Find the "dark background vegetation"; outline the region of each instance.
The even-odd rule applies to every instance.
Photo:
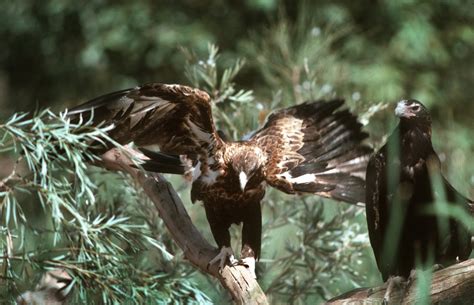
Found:
[[[464,194],[474,197],[474,134],[474,5],[472,1],[450,0],[422,1],[413,0],[313,1],[244,0],[124,1],[32,1],[2,1],[0,13],[0,120],[5,120],[16,112],[48,107],[58,111],[104,93],[153,81],[168,83],[191,84],[184,71],[186,67],[200,62],[189,62],[190,52],[205,62],[210,42],[220,48],[219,64],[226,67],[240,57],[247,62],[234,81],[239,89],[252,90],[254,98],[249,102],[223,108],[236,124],[221,127],[229,134],[241,136],[254,129],[272,108],[290,105],[312,98],[339,96],[346,98],[350,107],[361,115],[361,119],[372,136],[370,142],[377,148],[393,127],[393,104],[403,98],[416,98],[432,109],[434,124],[434,144],[444,163],[445,172],[456,187]],[[368,242],[362,211],[354,211],[328,200],[321,204],[319,199],[290,197],[271,191],[264,202],[265,210],[266,236],[260,270],[260,281],[275,303],[291,301],[307,302],[323,300],[355,287],[374,285],[380,280]],[[191,281],[217,304],[227,297],[214,281],[188,270]],[[333,231],[334,245],[316,232],[317,222],[331,227],[331,219],[340,212],[349,213],[337,221]],[[298,247],[310,243],[325,248],[320,260],[304,258]],[[201,207],[188,205],[199,228],[209,234]],[[278,259],[301,254],[304,263],[290,267],[278,263]],[[311,270],[311,263],[323,265],[329,263],[337,270],[351,270],[346,278],[334,270]],[[293,270],[291,276],[279,278],[283,271]],[[360,239],[360,245],[353,246],[348,240]],[[353,251],[362,253],[360,258],[352,259]],[[308,268],[318,275],[308,278]],[[349,231],[345,235],[339,232],[342,227]],[[304,215],[313,215],[313,219],[305,219]],[[324,205],[324,212],[316,211]],[[188,189],[182,192],[186,199]]]

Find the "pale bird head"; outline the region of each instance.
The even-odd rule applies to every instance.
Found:
[[[402,119],[414,120],[421,121],[431,122],[431,118],[428,110],[422,103],[418,101],[413,99],[407,100],[402,100],[396,104],[395,112],[396,116]]]

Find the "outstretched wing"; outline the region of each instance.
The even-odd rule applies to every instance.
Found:
[[[328,102],[323,101],[309,102],[281,110],[270,115],[265,126],[250,139],[266,152],[268,161],[265,167],[266,181],[271,185],[287,193],[304,192],[313,193],[323,196],[351,203],[364,202],[365,192],[365,183],[364,179],[367,162],[372,149],[360,143],[369,135],[361,131],[361,124],[357,122],[357,118],[347,110],[335,111],[345,102],[339,98]]]
[[[94,123],[114,124],[114,129],[109,133],[113,139],[122,144],[133,142],[139,146],[159,145],[161,152],[176,155],[200,155],[212,153],[215,148],[221,143],[213,122],[209,95],[203,91],[180,85],[170,85],[158,83],[150,83],[145,85],[108,94],[94,99],[69,110],[69,115],[75,118],[82,116],[87,119],[92,116]]]

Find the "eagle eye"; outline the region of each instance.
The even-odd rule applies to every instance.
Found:
[[[412,111],[413,109],[416,113],[417,112],[420,110],[420,106],[419,105],[415,105],[417,106],[412,107]]]

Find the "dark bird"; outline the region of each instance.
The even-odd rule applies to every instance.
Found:
[[[221,252],[210,264],[219,262],[222,267],[228,258],[232,263],[236,262],[232,253],[229,228],[233,223],[243,223],[241,261],[254,272],[255,261],[260,255],[262,222],[260,201],[264,198],[266,183],[289,194],[304,192],[351,203],[364,202],[365,170],[371,149],[361,143],[368,135],[361,131],[361,125],[348,110],[338,110],[344,104],[342,99],[306,103],[277,111],[270,115],[265,125],[246,141],[227,141],[222,139],[214,126],[209,95],[203,91],[184,86],[153,83],[130,89],[124,90],[102,96],[70,110],[69,115],[90,117],[93,112],[93,120],[96,124],[103,122],[115,125],[109,135],[122,145],[132,142],[139,147],[159,146],[160,153],[143,150],[150,159],[143,167],[148,170],[183,174],[192,172],[192,183],[191,198],[193,202],[199,200],[203,202],[212,233]]]
[[[367,168],[366,179],[366,211],[370,240],[378,266],[384,280],[399,276],[407,279],[418,263],[424,264],[429,263],[444,265],[468,258],[471,252],[471,236],[466,228],[454,218],[434,214],[436,197],[444,192],[444,199],[452,208],[459,207],[469,213],[472,208],[472,201],[459,194],[440,172],[440,160],[433,148],[431,140],[431,117],[427,109],[417,100],[403,100],[398,103],[394,113],[401,119],[398,126],[382,148],[371,157]],[[440,178],[442,189],[434,189],[432,180],[436,177]]]

